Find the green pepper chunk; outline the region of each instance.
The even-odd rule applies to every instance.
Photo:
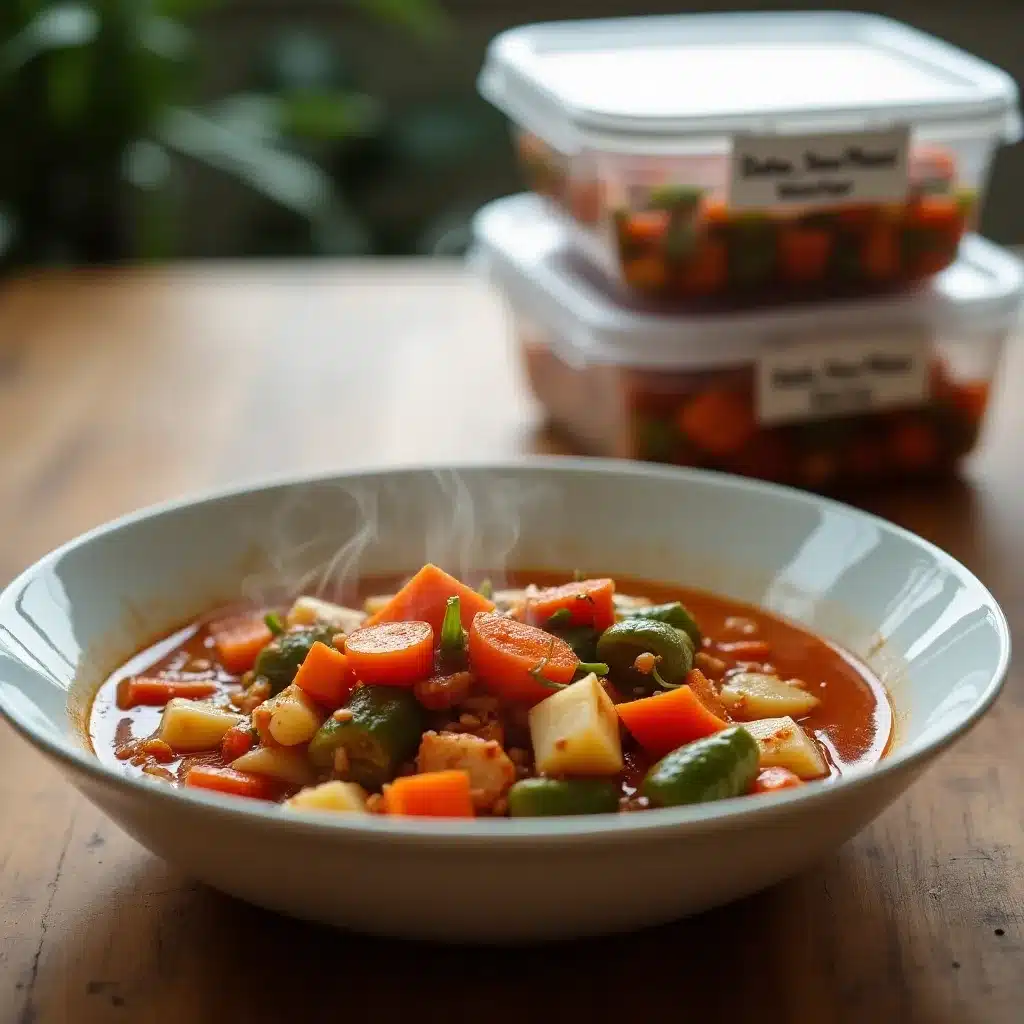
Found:
[[[351,717],[340,721],[332,716],[327,719],[310,742],[308,752],[311,762],[320,769],[328,769],[334,766],[336,753],[343,748],[347,756],[348,766],[344,776],[370,790],[377,790],[394,776],[400,766],[414,754],[418,747],[424,725],[423,710],[411,692],[397,687],[365,685],[355,689],[346,707]]]
[[[589,626],[574,626],[561,629],[549,629],[558,637],[568,643],[580,661],[584,663],[597,661],[597,650],[598,632]]]
[[[561,816],[609,813],[617,813],[619,806],[619,787],[615,782],[605,779],[568,779],[530,778],[514,783],[507,795],[509,817]]]
[[[688,634],[665,622],[649,618],[630,618],[614,624],[604,631],[597,644],[597,656],[608,665],[613,679],[634,690],[650,691],[658,685],[670,687],[681,685],[692,668],[695,651],[694,645]],[[638,656],[646,653],[653,654],[658,660],[656,673],[645,674],[633,667]]]
[[[278,634],[259,654],[254,665],[254,676],[265,678],[270,685],[272,694],[276,694],[291,684],[299,667],[305,659],[311,647],[318,641],[329,646],[338,630],[330,626],[319,625]]]
[[[733,727],[683,746],[665,756],[650,769],[641,785],[641,793],[656,807],[669,807],[731,798],[747,794],[757,775],[759,764],[759,746],[748,731],[740,727]]]
[[[467,662],[467,635],[462,625],[460,601],[458,596],[448,597],[442,625],[437,655],[438,667],[441,671],[449,673],[465,669]]]
[[[627,617],[649,619],[664,622],[682,631],[688,635],[693,644],[695,649],[700,647],[702,643],[702,633],[695,619],[686,607],[679,601],[639,608],[630,612]]]

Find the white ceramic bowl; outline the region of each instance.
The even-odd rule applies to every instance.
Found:
[[[25,572],[0,595],[0,708],[21,734],[62,768],[76,786],[148,849],[218,889],[278,911],[371,932],[459,940],[512,940],[574,936],[633,928],[684,916],[756,891],[797,872],[854,835],[904,790],[941,751],[979,719],[998,694],[1010,655],[1009,629],[994,599],[970,572],[932,545],[879,519],[807,494],[719,475],[624,463],[553,459],[445,470],[394,470],[274,483],[171,504],[124,518],[70,543]],[[429,558],[457,572],[504,562],[512,567],[599,571],[695,585],[778,611],[840,642],[874,667],[889,686],[898,718],[896,746],[880,765],[838,782],[812,784],[791,793],[604,818],[456,822],[287,816],[274,807],[165,786],[102,766],[84,744],[82,725],[89,695],[120,659],[217,602],[284,582],[311,587],[326,573],[407,571]]]

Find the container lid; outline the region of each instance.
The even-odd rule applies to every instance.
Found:
[[[927,284],[905,293],[852,301],[806,303],[762,310],[692,314],[667,313],[639,303],[629,307],[576,259],[563,224],[537,195],[525,194],[498,200],[481,209],[474,220],[475,245],[471,259],[506,292],[515,307],[549,330],[560,357],[571,363],[605,362],[636,367],[675,369],[726,367],[750,363],[765,344],[803,338],[840,338],[877,329],[929,330],[938,332],[1008,330],[1015,324],[1024,294],[1024,264],[1005,250],[975,235],[964,239],[958,261]]]
[[[1015,141],[1022,135],[1015,82],[1005,72],[940,40],[880,16],[840,12],[782,12],[667,16],[535,24],[507,31],[491,41],[478,85],[483,96],[519,123],[567,153],[588,149],[627,153],[654,153],[684,150],[693,137],[749,132],[768,134],[859,131],[911,123],[932,134],[963,131]]]

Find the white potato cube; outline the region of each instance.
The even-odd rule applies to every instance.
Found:
[[[818,698],[774,676],[762,673],[744,672],[732,676],[725,681],[718,696],[733,717],[739,720],[749,720],[784,716],[799,717],[808,713],[821,702]]]
[[[293,748],[260,746],[244,754],[231,763],[231,768],[275,779],[288,784],[303,786],[311,784],[314,780],[314,772],[305,751]]]
[[[744,727],[760,746],[760,767],[784,767],[792,771],[802,779],[815,779],[827,774],[827,766],[816,744],[790,716],[784,716],[745,723]]]
[[[286,621],[288,626],[311,626],[317,624],[323,624],[336,629],[340,632],[349,633],[359,628],[365,619],[363,612],[310,596],[302,596],[296,600],[287,614]]]
[[[613,704],[595,675],[591,674],[555,693],[532,708],[529,713],[529,723],[537,771],[544,774],[607,775],[619,773],[623,767],[618,717]]]
[[[243,716],[220,709],[211,704],[184,698],[171,698],[164,709],[157,735],[177,753],[188,753],[214,750],[219,746],[226,732],[243,720]]]
[[[355,783],[332,780],[316,786],[305,788],[284,803],[284,807],[298,811],[314,811],[340,813],[366,813],[367,792]]]
[[[465,770],[470,778],[471,797],[477,810],[490,810],[516,780],[516,767],[498,742],[470,734],[429,731],[423,734],[417,757],[418,772],[425,773],[455,769]]]
[[[313,699],[299,687],[292,684],[276,697],[265,703],[273,704],[268,724],[267,730],[274,741],[283,746],[293,746],[309,742],[323,723],[326,716]]]
[[[364,610],[367,616],[371,616],[382,610],[392,599],[395,595],[374,595],[366,598],[364,602]]]

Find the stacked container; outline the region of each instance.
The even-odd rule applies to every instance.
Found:
[[[980,210],[995,149],[1021,136],[1016,91],[1008,75],[954,48],[886,19],[854,14],[732,14],[559,23],[516,28],[493,41],[479,83],[484,95],[510,116],[526,180],[536,194],[493,203],[476,219],[478,253],[504,288],[520,323],[530,381],[552,417],[590,451],[717,467],[814,486],[948,468],[973,447],[1003,342],[1013,327],[1023,288],[1016,259],[969,234]]]

